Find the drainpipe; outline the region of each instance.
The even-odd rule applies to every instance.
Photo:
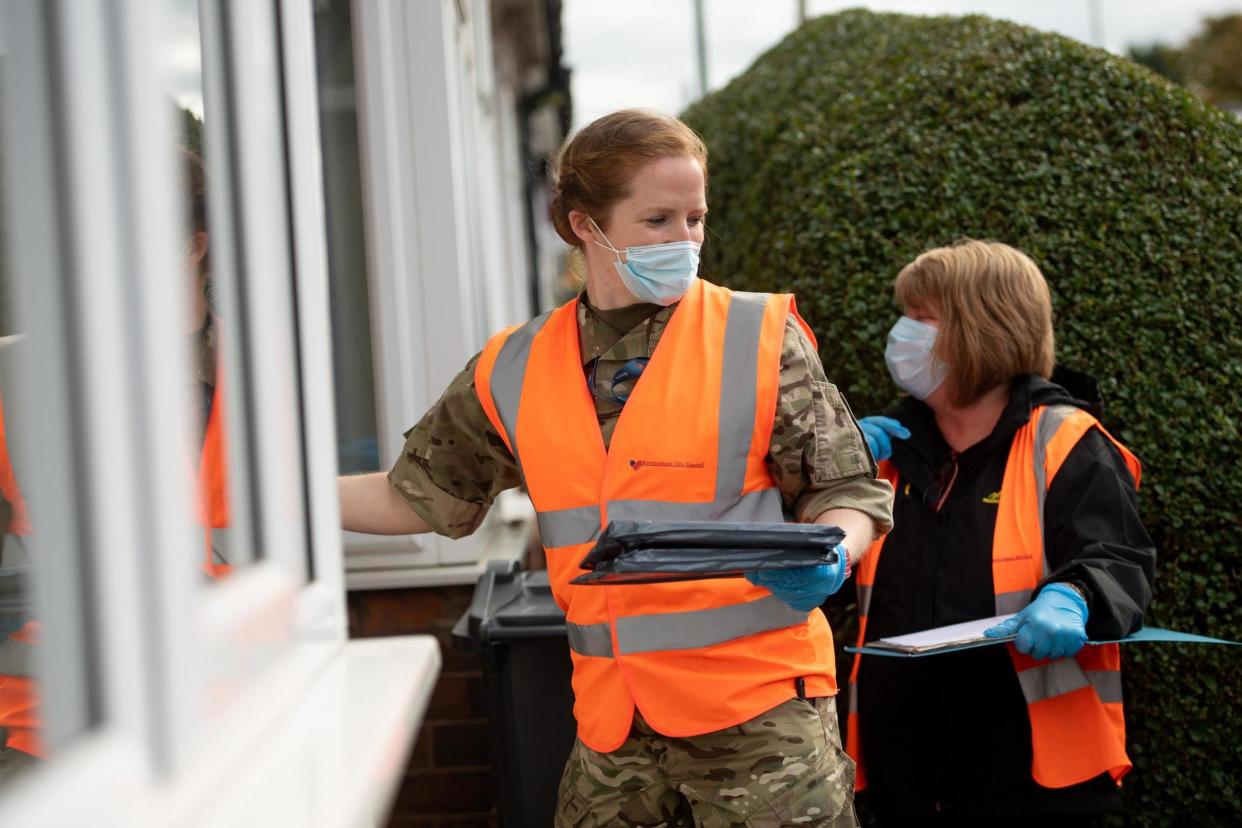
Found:
[[[544,0],[544,11],[550,52],[547,66],[545,83],[538,88],[522,95],[518,105],[521,136],[521,155],[524,172],[524,211],[528,250],[529,298],[535,315],[542,313],[539,265],[539,243],[534,202],[536,196],[543,188],[547,180],[548,158],[534,156],[530,119],[533,114],[549,105],[556,105],[561,136],[568,136],[572,122],[572,103],[570,87],[570,70],[563,65],[562,0]]]

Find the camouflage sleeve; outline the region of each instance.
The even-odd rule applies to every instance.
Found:
[[[787,505],[799,521],[810,522],[830,508],[853,508],[870,516],[881,533],[891,528],[892,488],[886,481],[876,479],[876,467],[863,437],[843,395],[826,378],[819,356],[792,315],[787,321],[780,361],[780,389],[767,462]]]
[[[437,534],[455,539],[472,533],[482,521],[496,496],[502,491],[520,485],[520,478],[512,455],[479,403],[474,386],[474,370],[479,357],[477,353],[450,383],[441,397],[406,434],[405,446],[388,476],[391,485]]]

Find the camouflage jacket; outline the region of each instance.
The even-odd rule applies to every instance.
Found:
[[[876,479],[875,465],[843,395],[826,379],[818,354],[792,316],[786,325],[780,362],[780,388],[767,463],[788,508],[801,521],[810,522],[830,508],[854,508],[869,515],[882,533],[891,527],[892,491],[888,483]],[[418,423],[406,433],[405,447],[388,475],[392,485],[435,532],[453,538],[470,534],[477,528],[497,494],[521,483],[514,459],[477,399],[474,384],[475,355]],[[592,381],[598,421],[607,447],[623,405],[612,400],[629,394],[633,381],[612,382],[618,371],[629,359],[651,355],[676,306],[640,305],[602,312],[590,307],[583,296],[579,306],[580,349],[584,366],[584,381]]]

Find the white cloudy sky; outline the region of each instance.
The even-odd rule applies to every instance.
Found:
[[[564,0],[565,62],[572,69],[575,127],[610,111],[629,106],[647,106],[675,113],[698,96],[698,80],[694,32],[694,0]],[[796,24],[798,0],[704,0],[710,87],[717,88],[748,67],[755,58],[790,32]],[[845,0],[807,0],[808,15],[813,16],[861,6],[872,10],[918,14],[985,14],[1053,31],[1090,43],[1095,41],[1090,0]],[[1242,0],[1097,0],[1100,44],[1119,53],[1131,44],[1160,40],[1178,44],[1197,30],[1202,17],[1242,11]]]

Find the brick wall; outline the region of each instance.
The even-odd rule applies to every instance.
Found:
[[[456,651],[451,644],[451,628],[468,607],[474,585],[460,586],[352,592],[348,597],[350,635],[355,638],[394,635],[429,634],[439,639],[443,660],[442,673],[438,681],[387,824],[404,828],[496,828],[480,657],[476,654]]]

